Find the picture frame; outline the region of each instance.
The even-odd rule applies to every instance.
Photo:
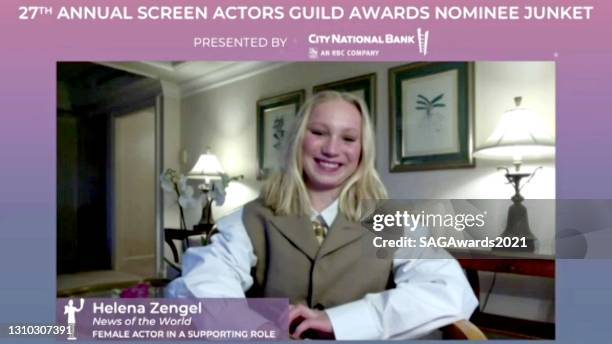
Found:
[[[389,134],[390,172],[396,172],[474,167],[473,150],[473,84],[473,62],[418,62],[389,69]]]
[[[274,171],[280,168],[282,150],[287,133],[290,127],[305,99],[305,90],[301,90],[295,91],[275,96],[259,99],[256,104],[257,110],[257,145],[258,167],[257,179],[264,179]]]
[[[363,99],[368,108],[373,125],[376,123],[376,100],[377,96],[376,89],[376,73],[367,74],[336,81],[314,86],[313,89],[313,94],[326,90],[331,90],[351,93]]]

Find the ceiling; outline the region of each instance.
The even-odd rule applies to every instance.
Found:
[[[88,108],[98,106],[102,103],[108,103],[109,97],[119,98],[123,93],[134,87],[140,88],[149,87],[155,83],[159,85],[158,81],[147,78],[137,74],[88,62],[57,62],[57,75],[58,87],[57,91],[58,101],[58,108],[64,110],[69,111],[76,108]]]
[[[281,66],[287,64],[286,62],[275,62],[257,61],[249,62],[217,61],[137,61],[133,62],[104,62],[100,64],[110,67],[172,83],[178,86],[181,97],[186,97],[196,93],[228,83],[247,78],[253,75],[267,71]]]
[[[67,84],[76,91],[98,91],[106,89],[115,89],[124,87],[142,79],[142,76],[137,75],[120,70],[107,67],[87,62],[59,62],[57,65],[57,80]]]

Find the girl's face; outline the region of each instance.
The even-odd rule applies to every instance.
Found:
[[[306,186],[312,190],[323,191],[340,190],[343,184],[356,170],[360,162],[362,145],[361,114],[356,106],[343,100],[339,99],[321,103],[315,106],[308,121],[302,147],[302,156],[303,170]]]

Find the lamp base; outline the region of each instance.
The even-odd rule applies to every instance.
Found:
[[[198,225],[209,226],[214,224],[214,221],[212,215],[212,202],[211,200],[207,198],[206,201],[206,205],[203,207],[201,217],[198,223]]]
[[[524,197],[520,194],[521,184],[521,179],[533,175],[529,173],[522,173],[518,172],[519,166],[517,166],[517,172],[511,174],[507,169],[506,177],[508,181],[515,189],[515,193],[511,199],[513,203],[508,210],[507,224],[505,229],[500,238],[510,238],[510,240],[503,240],[504,246],[500,247],[495,247],[494,250],[504,251],[527,252],[535,252],[536,238],[531,231],[529,227],[528,215],[526,207],[522,204]]]
[[[534,252],[537,240],[529,228],[528,215],[526,207],[522,204],[523,198],[519,193],[513,197],[512,200],[514,204],[509,207],[506,227],[504,231],[501,235],[501,238],[512,238],[507,242],[512,246],[508,247],[494,247],[493,250],[500,251],[529,252]],[[518,240],[512,239],[514,238],[518,238]]]

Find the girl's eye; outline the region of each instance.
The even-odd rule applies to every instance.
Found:
[[[310,129],[310,132],[314,135],[318,136],[323,135],[323,131],[315,129]]]
[[[343,139],[347,142],[355,142],[356,140],[356,138],[352,137],[344,137]]]

